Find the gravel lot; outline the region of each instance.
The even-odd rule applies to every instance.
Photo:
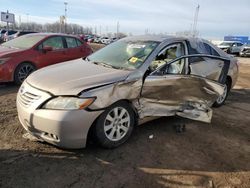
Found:
[[[79,150],[63,150],[47,144],[27,140],[21,137],[25,133],[18,120],[15,104],[17,87],[10,84],[0,86],[0,187],[106,187],[201,187],[250,187],[250,58],[240,58],[240,76],[236,86],[232,91],[226,103],[223,107],[215,109],[211,124],[189,121],[186,126],[187,131],[178,135],[172,127],[180,121],[178,118],[162,118],[137,127],[132,136],[127,143],[116,149],[106,150],[91,144],[85,149]]]

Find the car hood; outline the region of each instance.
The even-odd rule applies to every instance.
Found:
[[[90,62],[85,61],[81,59],[70,61],[50,66],[39,70],[31,74],[26,80],[30,85],[39,89],[44,90],[53,94],[54,95],[77,95],[82,91],[90,88],[121,81],[126,79],[130,72],[131,71],[119,70],[105,67],[101,65],[97,65]]]
[[[22,49],[12,48],[0,46],[0,56],[4,56],[18,52],[20,52],[24,50]]]

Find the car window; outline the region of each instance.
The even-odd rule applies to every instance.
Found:
[[[242,46],[244,44],[240,43],[237,43],[237,46]]]
[[[42,35],[33,35],[35,36],[31,35],[32,36],[27,35],[23,35],[23,36],[16,38],[2,44],[2,46],[11,47],[17,48],[26,49],[30,48],[36,44],[45,37]]]
[[[204,54],[212,55],[217,56],[219,56],[218,52],[214,49],[208,44],[207,43],[203,43],[204,47],[205,47],[206,51],[204,51]]]
[[[83,44],[80,40],[76,39],[77,43],[77,46],[82,46],[82,44]]]
[[[62,37],[58,37],[60,36],[56,37],[51,37],[45,41],[43,43],[43,47],[45,46],[49,46],[53,48],[53,50],[62,49],[64,48]]]
[[[181,43],[176,43],[168,46],[161,51],[152,62],[150,66],[150,70],[153,71],[154,71],[160,67],[177,58],[181,56],[185,55],[185,49],[183,44]],[[184,62],[178,62],[181,64],[176,63],[176,65],[181,66],[179,67],[182,71],[183,65],[184,67]],[[177,72],[173,67],[173,73]],[[179,72],[181,72],[180,70]]]
[[[132,40],[132,42],[129,38],[128,40],[124,39],[124,40],[117,41],[107,46],[88,56],[89,61],[103,66],[107,66],[119,69],[125,69],[132,70],[137,69],[144,64],[144,63],[147,58],[156,47],[158,46],[159,42],[155,41],[150,41]]]
[[[74,48],[78,47],[76,39],[72,37],[65,37],[68,49],[69,48]]]

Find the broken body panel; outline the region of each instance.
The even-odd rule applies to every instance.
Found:
[[[134,80],[129,77],[124,81],[92,89],[86,92],[82,92],[81,96],[84,97],[96,96],[96,101],[88,109],[94,110],[103,109],[120,100],[129,100],[136,111],[140,119],[150,116],[170,116],[177,115],[182,117],[205,122],[211,122],[212,114],[212,109],[210,108],[216,99],[223,93],[224,89],[223,83],[228,72],[230,62],[227,59],[213,56],[199,54],[201,55],[191,55],[180,57],[164,66],[169,66],[169,65],[181,59],[194,58],[210,58],[209,60],[219,65],[212,71],[210,69],[206,70],[206,64],[202,70],[202,63],[199,64],[201,72],[197,71],[192,74],[176,75],[167,74],[165,75],[155,76],[154,74],[162,70],[163,66],[158,69],[144,79],[142,75],[140,79]],[[205,71],[207,74],[203,75]]]

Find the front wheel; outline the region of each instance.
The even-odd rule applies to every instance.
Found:
[[[95,126],[95,135],[98,142],[102,147],[107,148],[113,148],[117,147],[127,141],[130,136],[132,132],[134,127],[135,119],[134,113],[132,109],[128,103],[123,101],[121,102],[116,103],[104,111],[98,119]]]
[[[218,107],[222,106],[225,102],[227,98],[228,94],[230,90],[230,82],[227,80],[225,84],[225,87],[222,95],[218,97],[218,98],[213,105],[214,107]]]
[[[23,63],[19,65],[18,65],[15,71],[14,76],[14,81],[17,85],[21,85],[24,80],[33,72],[36,70],[36,67],[30,63]]]

